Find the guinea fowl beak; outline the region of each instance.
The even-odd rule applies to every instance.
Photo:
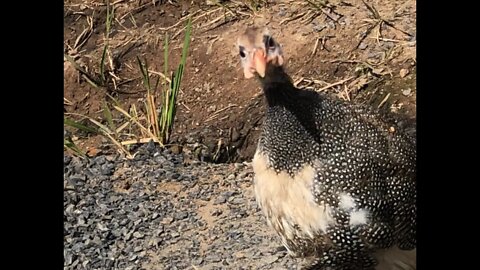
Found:
[[[252,59],[250,59],[249,64],[245,66],[244,70],[244,74],[246,78],[252,78],[255,72],[259,74],[262,78],[265,76],[266,65],[267,59],[265,52],[263,49],[254,49],[252,55]]]
[[[258,49],[260,50],[255,50],[253,54],[253,60],[256,71],[262,78],[265,76],[266,64],[266,55],[263,49]]]

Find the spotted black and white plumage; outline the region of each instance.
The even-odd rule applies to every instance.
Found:
[[[268,109],[253,163],[255,178],[254,186],[257,200],[267,218],[268,223],[276,230],[285,246],[293,256],[312,258],[312,264],[306,269],[323,269],[350,270],[377,269],[382,258],[377,254],[384,250],[414,250],[416,246],[416,152],[414,140],[406,135],[389,117],[383,116],[368,108],[331,98],[316,92],[296,89],[282,67],[283,57],[280,50],[272,47],[280,47],[267,32],[262,32],[255,28],[250,28],[237,40],[246,78],[257,71],[266,99]],[[415,262],[397,260],[393,258],[385,269],[415,269]]]

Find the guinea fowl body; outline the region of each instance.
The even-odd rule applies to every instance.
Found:
[[[260,78],[265,95],[268,109],[258,147],[252,163],[255,175],[254,186],[256,198],[268,222],[280,236],[283,244],[292,256],[309,257],[314,261],[309,269],[361,270],[366,269],[415,269],[416,223],[416,154],[414,140],[403,134],[394,122],[364,107],[330,98],[315,92],[296,89],[282,67],[267,65],[264,77]]]
[[[294,87],[289,76],[284,71],[282,49],[266,30],[262,32],[257,28],[249,28],[238,38],[237,44],[245,78],[259,77],[266,98],[267,110],[262,132],[252,164],[254,171],[254,187],[256,199],[268,222],[278,234],[290,254],[294,256],[311,258],[306,269],[339,270],[416,270],[415,253],[416,235],[416,153],[414,140],[406,135],[389,117],[382,116],[366,107],[345,102],[311,91],[300,90]]]

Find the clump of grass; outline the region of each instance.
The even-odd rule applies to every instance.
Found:
[[[70,119],[65,117],[64,120],[64,124],[65,126],[69,126],[85,132],[92,133],[98,133],[97,129],[90,127],[87,126],[83,124]],[[82,157],[86,157],[86,154],[82,152],[80,148],[75,144],[71,137],[64,137],[64,148],[68,151],[78,156]]]
[[[173,129],[174,119],[175,119],[177,102],[176,102],[186,62],[187,55],[190,42],[191,26],[191,18],[187,21],[187,25],[183,47],[181,61],[176,71],[173,75],[171,79],[171,83],[168,84],[167,80],[164,80],[164,86],[169,85],[164,91],[162,108],[161,109],[161,113],[160,124],[162,137],[165,142],[168,142]],[[166,36],[164,49],[165,53],[164,55],[165,57],[165,73],[168,69],[168,36]]]
[[[147,91],[145,104],[146,112],[145,116],[140,115],[139,112],[134,105],[127,110],[123,109],[119,103],[111,96],[107,94],[113,102],[103,104],[103,119],[102,123],[88,116],[72,113],[67,115],[75,115],[88,120],[95,125],[93,128],[67,118],[66,117],[63,124],[87,132],[101,135],[107,138],[117,147],[119,151],[125,154],[127,158],[134,158],[124,146],[137,143],[145,143],[152,140],[158,143],[162,146],[169,142],[175,119],[178,92],[179,92],[185,66],[190,43],[191,25],[191,18],[189,18],[186,29],[181,59],[180,63],[170,79],[163,77],[163,87],[160,112],[158,112],[155,97],[155,93],[160,82],[160,77],[157,77],[156,82],[152,85],[147,62],[137,57],[138,64],[143,78],[143,84]],[[105,64],[108,54],[108,36],[113,18],[113,12],[107,7],[106,42],[100,64],[101,78],[99,79],[102,84],[106,83],[105,70]],[[142,137],[138,138],[138,135],[134,135],[137,139],[124,141],[119,139],[132,136],[132,134],[126,134],[121,132],[127,127],[133,125],[139,127]],[[109,107],[111,107],[127,118],[123,124],[116,125]],[[80,155],[83,154],[71,140],[64,140],[64,147]],[[164,44],[164,55],[165,61],[164,65],[165,75],[168,71],[168,60],[169,56],[168,51],[168,35]],[[146,125],[143,124],[146,119]]]
[[[134,158],[123,146],[119,141],[117,136],[118,130],[114,128],[112,129],[92,118],[84,115],[72,113],[70,114],[82,117],[85,119],[87,119],[97,127],[93,128],[67,118],[64,118],[64,125],[70,126],[75,128],[81,130],[91,133],[98,134],[102,135],[110,140],[118,149],[121,152],[127,156],[127,158]],[[107,116],[107,121],[110,126],[115,127],[113,123],[113,119],[108,120]],[[109,110],[106,114],[104,106],[104,111],[105,115],[112,114]],[[68,146],[65,141],[63,146],[71,148],[69,144]]]
[[[157,82],[153,88],[150,83],[150,75],[148,69],[148,65],[146,61],[143,63],[137,55],[138,66],[139,65],[142,74],[144,87],[146,88],[147,92],[145,105],[146,109],[148,129],[152,132],[155,138],[159,138],[161,137],[157,112],[154,93],[157,87],[159,82],[159,78],[157,78]]]
[[[148,70],[148,66],[146,61],[143,63],[137,56],[137,60],[143,77],[143,83],[147,90],[146,105],[148,127],[152,134],[159,140],[162,145],[168,143],[172,132],[176,113],[177,99],[186,62],[190,42],[191,26],[191,18],[188,19],[180,64],[172,75],[170,82],[170,84],[166,78],[163,81],[163,86],[162,103],[159,117],[157,114],[157,110],[154,93],[158,86],[159,81],[159,77],[153,89],[150,82],[150,76]],[[168,51],[169,45],[168,36],[166,34],[164,46],[164,71],[166,75],[168,72]]]

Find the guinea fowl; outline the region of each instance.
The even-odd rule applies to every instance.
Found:
[[[416,148],[414,139],[403,132],[390,117],[386,117],[366,107],[328,97],[317,92],[297,89],[283,67],[284,60],[281,47],[267,31],[251,27],[238,38],[237,43],[245,78],[259,78],[266,100],[267,110],[256,152],[252,162],[254,173],[254,187],[256,199],[269,224],[279,235],[283,244],[291,256],[307,258],[307,269],[363,270],[370,269],[416,269]]]

